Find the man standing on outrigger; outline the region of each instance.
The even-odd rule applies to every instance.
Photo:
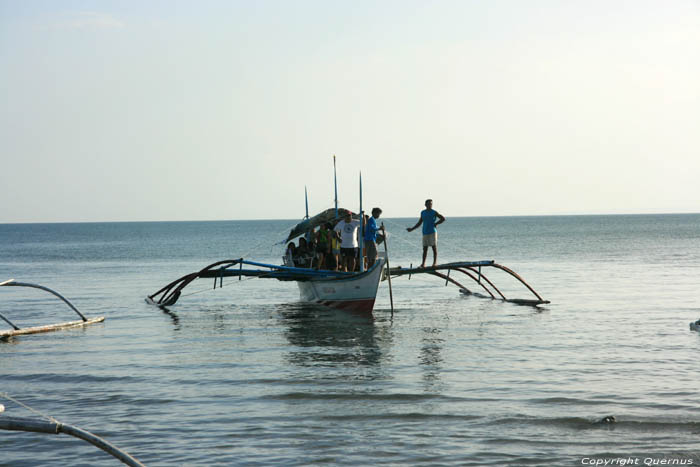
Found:
[[[421,211],[419,220],[415,226],[406,228],[409,233],[423,224],[423,248],[421,268],[425,268],[425,263],[427,255],[427,250],[429,246],[432,247],[434,260],[433,262],[433,266],[437,266],[437,226],[445,221],[445,217],[436,211],[432,209],[432,198],[425,201],[426,210]]]

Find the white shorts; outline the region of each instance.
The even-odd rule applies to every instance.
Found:
[[[431,234],[427,234],[423,235],[423,245],[424,247],[433,246],[437,247],[437,232],[435,232]]]

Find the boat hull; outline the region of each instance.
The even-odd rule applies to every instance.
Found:
[[[372,268],[368,271],[348,278],[332,279],[318,279],[297,282],[300,290],[300,298],[302,302],[318,304],[332,308],[362,314],[372,314],[377,291],[386,259],[380,257]]]

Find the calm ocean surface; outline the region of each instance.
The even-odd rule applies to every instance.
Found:
[[[700,215],[634,215],[484,218],[449,218],[439,232],[440,261],[493,259],[521,274],[551,304],[539,309],[460,295],[457,288],[431,276],[394,279],[395,314],[391,315],[386,281],[380,286],[373,320],[299,304],[296,284],[263,279],[230,280],[214,292],[209,281],[196,281],[168,313],[144,303],[144,298],[172,280],[220,259],[242,257],[279,264],[283,246],[275,246],[295,221],[262,221],[0,225],[0,278],[39,283],[61,292],[89,317],[106,316],[105,322],[82,329],[15,338],[0,344],[0,393],[7,393],[46,415],[96,433],[148,465],[589,465],[600,459],[634,459],[654,465],[700,465],[700,333],[689,331],[688,323],[700,318]],[[0,466],[68,465],[111,466],[119,462],[94,447],[71,437],[0,431]],[[0,287],[0,312],[21,327],[76,319],[71,310],[49,294],[36,290]],[[390,233],[389,250],[392,266],[420,263],[420,233],[406,233],[413,219],[384,219]],[[510,297],[531,298],[525,288],[495,271],[484,271]],[[1,396],[7,416],[41,418]],[[617,417],[614,425],[594,424],[607,414]]]

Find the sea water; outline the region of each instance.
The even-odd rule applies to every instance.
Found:
[[[446,280],[425,274],[393,279],[393,315],[387,282],[381,283],[372,319],[300,304],[295,283],[260,279],[225,279],[223,288],[213,289],[213,280],[195,281],[168,311],[148,305],[143,299],[174,279],[221,259],[240,257],[280,264],[285,235],[294,220],[259,221],[0,225],[0,282],[7,279],[43,284],[62,293],[89,317],[106,316],[105,322],[85,328],[0,340],[0,391],[33,408],[36,413],[0,396],[6,415],[42,421],[46,415],[97,434],[148,465],[604,465],[700,465],[700,333],[690,331],[688,324],[700,318],[700,215],[593,216],[450,218],[439,229],[439,262],[492,259],[516,271],[550,304],[537,308],[466,296]],[[47,465],[117,465],[117,461],[91,445],[67,436],[0,431],[0,466]],[[22,327],[76,320],[75,314],[56,298],[39,290],[0,287],[0,313]],[[389,232],[388,247],[391,266],[420,264],[420,232],[405,232],[417,219],[383,219]],[[534,298],[524,287],[502,272],[483,270],[508,298]],[[453,277],[474,292],[481,288],[468,277]],[[612,414],[617,423],[595,423]]]

